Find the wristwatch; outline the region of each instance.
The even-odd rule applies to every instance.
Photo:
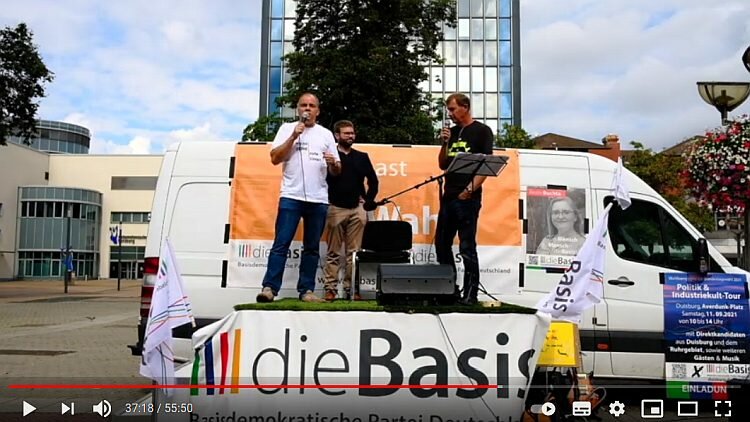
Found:
[[[469,186],[468,186],[464,189],[467,193],[471,194],[473,193],[473,189]]]

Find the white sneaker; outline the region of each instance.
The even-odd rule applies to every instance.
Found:
[[[300,299],[300,300],[304,302],[317,303],[322,303],[326,302],[326,300],[319,297],[314,294],[313,291],[308,290]]]

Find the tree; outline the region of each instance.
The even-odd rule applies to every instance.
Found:
[[[740,213],[744,213],[745,244],[744,261],[746,269],[750,264],[750,250],[747,246],[750,232],[750,117],[746,115],[728,120],[725,126],[708,132],[705,138],[695,144],[693,148],[686,156],[687,160],[686,169],[683,174],[690,192],[701,204],[709,205],[718,210]]]
[[[627,161],[626,167],[638,176],[661,195],[696,227],[702,231],[712,230],[714,226],[714,219],[711,211],[690,200],[690,193],[684,179],[680,176],[684,168],[684,160],[680,157],[654,153],[651,149],[647,148],[641,143],[634,141],[630,143],[634,151]]]
[[[434,142],[439,117],[435,106],[428,94],[420,89],[419,84],[428,78],[425,68],[426,63],[442,61],[437,52],[438,43],[442,38],[442,22],[455,27],[456,0],[299,0],[296,11],[294,46],[296,51],[284,57],[291,79],[285,84],[286,94],[279,98],[279,104],[294,107],[298,96],[305,91],[315,91],[321,102],[320,123],[330,128],[339,119],[351,120],[357,125],[358,142],[421,144]]]
[[[34,135],[36,126],[36,114],[38,106],[35,99],[46,96],[43,83],[53,81],[53,73],[47,69],[38,52],[37,48],[33,43],[33,35],[24,23],[20,23],[14,28],[6,27],[0,31],[0,145],[5,145],[8,137],[12,135],[20,136],[26,144],[30,144],[29,138]]]
[[[273,113],[269,115],[259,117],[255,122],[247,125],[243,132],[242,141],[272,142],[279,127],[282,123],[292,120],[280,117],[278,113]]]
[[[495,144],[497,147],[508,148],[523,148],[530,149],[536,147],[530,136],[522,127],[517,126],[506,123],[503,124],[501,133],[497,134]]]

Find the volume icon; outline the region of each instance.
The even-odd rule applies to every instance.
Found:
[[[106,400],[102,400],[97,404],[93,405],[93,412],[96,413],[105,418],[109,416],[111,412],[111,407],[110,403]]]

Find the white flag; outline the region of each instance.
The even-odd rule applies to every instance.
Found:
[[[555,289],[551,292],[536,305],[538,310],[551,314],[552,318],[558,320],[566,320],[579,324],[583,311],[601,301],[603,294],[603,282],[606,257],[607,231],[608,217],[612,202],[606,208],[592,231],[588,235],[583,245],[574,258],[572,263],[558,283]]]
[[[174,384],[174,356],[172,346],[172,329],[187,323],[191,323],[195,326],[190,303],[185,291],[180,271],[171,244],[167,238],[162,246],[156,284],[154,288],[145,334],[140,370],[140,374],[153,380],[161,385]],[[172,391],[167,388],[166,393],[171,396]]]
[[[623,163],[621,158],[619,158],[612,182],[612,189],[616,199],[618,203],[623,210],[627,209],[631,204],[632,200],[631,202],[628,186],[625,184],[623,175],[624,171]]]

